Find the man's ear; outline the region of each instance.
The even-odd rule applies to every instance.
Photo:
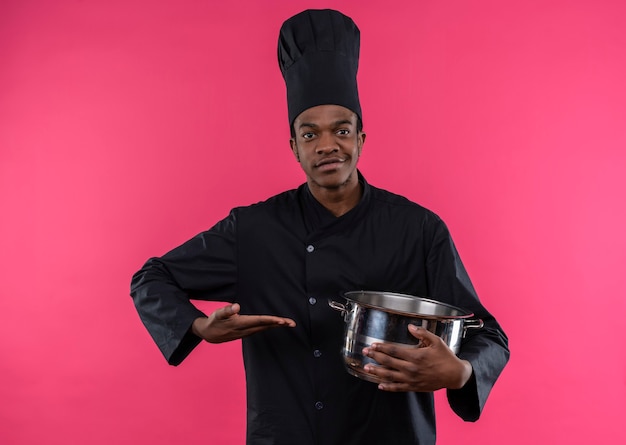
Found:
[[[297,148],[297,144],[296,143],[295,138],[290,138],[290,146],[292,151],[298,162],[300,162],[299,155]]]
[[[361,154],[362,149],[365,142],[366,137],[366,133],[362,132],[361,132],[357,135],[358,139],[357,143],[358,147],[359,155]]]

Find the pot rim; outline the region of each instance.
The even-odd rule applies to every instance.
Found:
[[[363,306],[394,314],[404,315],[417,318],[437,320],[464,320],[474,317],[474,313],[456,306],[445,303],[435,300],[412,295],[393,292],[381,291],[375,291],[359,290],[357,291],[348,291],[343,294],[346,299]],[[378,305],[360,301],[350,297],[365,294],[375,294],[385,296],[385,295],[413,300],[417,300],[438,306],[444,307],[456,311],[461,315],[445,315],[423,314],[415,312],[410,312],[393,309]]]

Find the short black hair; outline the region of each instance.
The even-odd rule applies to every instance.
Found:
[[[363,124],[361,119],[357,114],[357,126],[356,124],[357,133],[363,131]],[[290,127],[290,134],[291,138],[295,138],[296,136],[294,124],[291,124]]]

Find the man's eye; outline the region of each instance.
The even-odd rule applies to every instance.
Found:
[[[337,131],[337,134],[343,136],[347,135],[351,132],[347,129],[341,129]]]
[[[314,137],[314,134],[310,132],[306,132],[308,133],[304,133],[302,136],[303,139],[310,139]]]

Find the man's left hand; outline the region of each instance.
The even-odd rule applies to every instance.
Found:
[[[382,343],[375,343],[363,350],[364,355],[376,361],[380,365],[370,364],[365,365],[365,371],[381,379],[378,389],[395,392],[405,392],[410,391],[429,392],[444,388],[458,389],[464,386],[472,375],[472,366],[468,361],[459,359],[440,337],[424,329],[413,325],[409,325],[409,332],[421,341],[419,346],[404,346]]]

